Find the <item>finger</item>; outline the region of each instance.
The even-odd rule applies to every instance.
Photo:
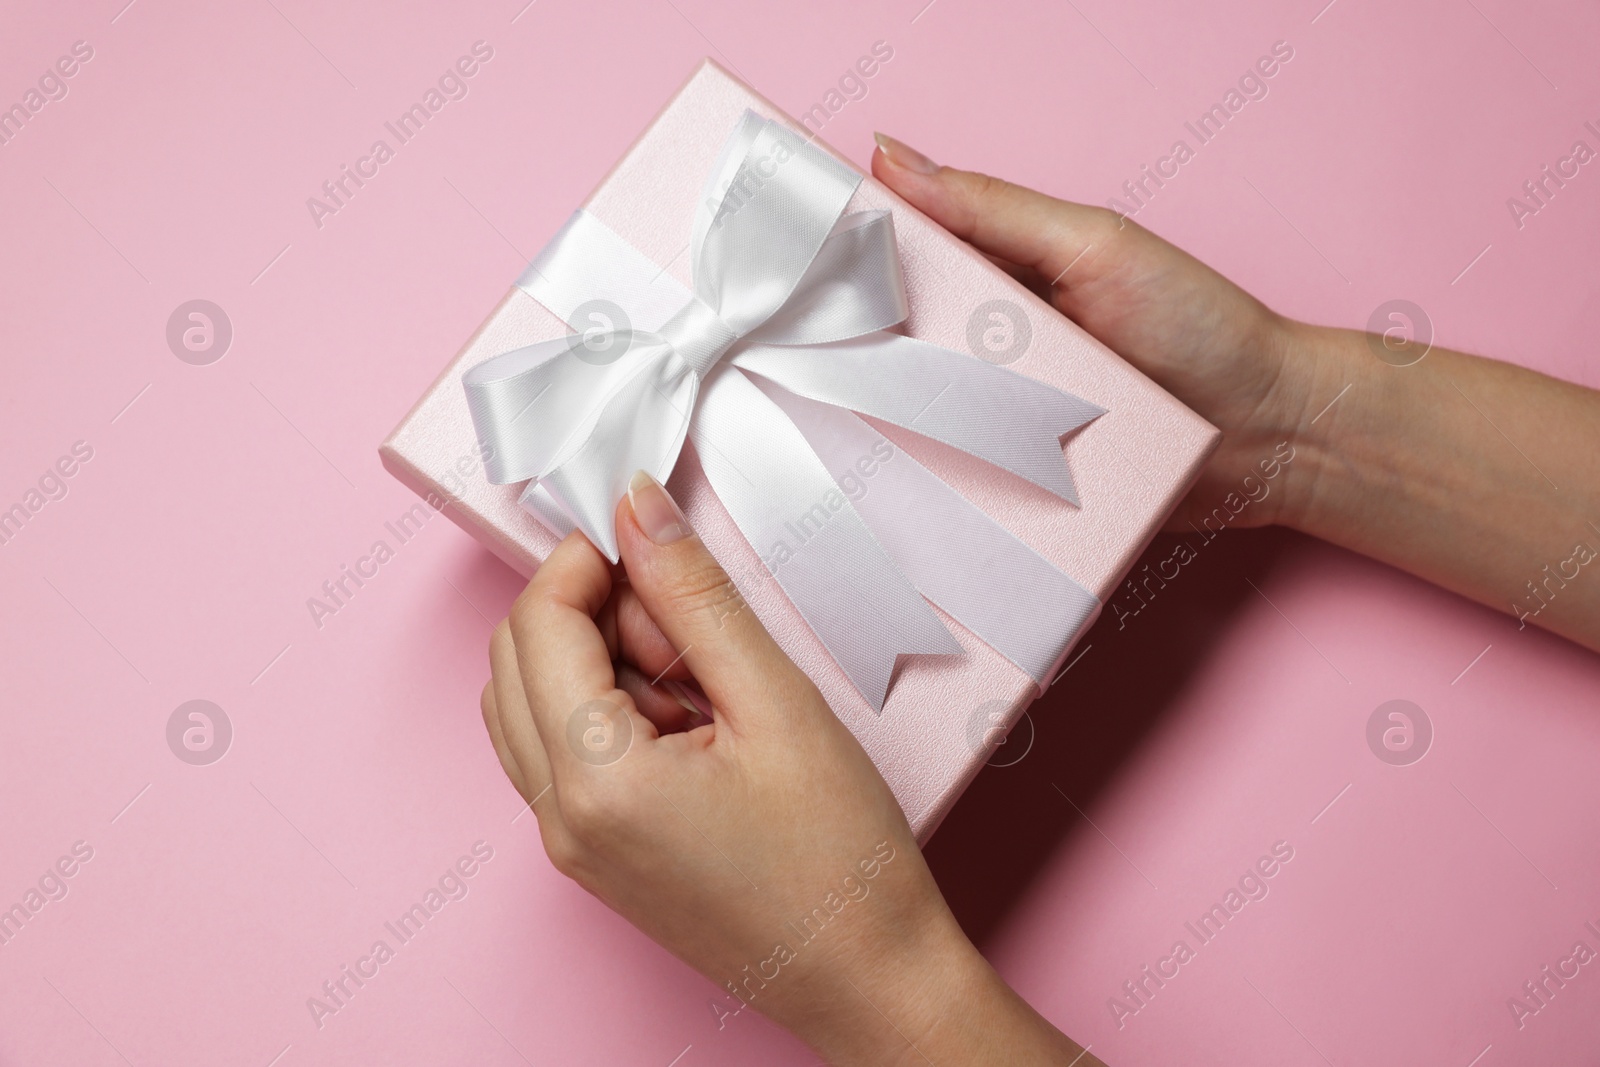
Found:
[[[681,681],[690,678],[690,670],[680,654],[649,615],[634,588],[629,584],[615,590],[609,603],[612,607],[617,636],[615,657],[634,666],[652,681],[670,680]]]
[[[1042,275],[1035,267],[1024,267],[993,255],[981,253],[988,260],[1045,302],[1050,304],[1054,296],[1050,279]]]
[[[626,663],[619,663],[616,668],[618,688],[629,695],[640,713],[654,725],[660,734],[677,732],[709,722],[687,698],[675,695],[671,687],[677,683],[662,681],[652,685],[650,678],[636,668]]]
[[[504,751],[502,763],[508,758],[515,769],[519,792],[531,803],[551,784],[549,762],[526,700],[516,652],[507,622],[503,620],[490,637],[491,680],[496,714],[490,737],[496,739],[496,752]]]
[[[549,760],[526,699],[517,652],[509,629],[509,620],[503,620],[491,637],[492,704],[500,740],[497,751],[503,746],[517,775],[523,781],[518,790],[536,816],[541,840],[547,853],[560,868],[562,857],[572,857],[574,842],[555,792]]]
[[[635,710],[631,698],[616,687],[614,671],[606,640],[596,624],[596,616],[609,598],[613,582],[607,561],[582,534],[574,532],[554,549],[514,604],[509,619],[518,668],[531,718],[559,791],[563,772],[591,763],[570,746],[567,732],[570,719],[577,714],[592,722],[595,714],[611,715],[597,705],[608,703],[630,719],[632,744],[655,739],[655,728]],[[506,722],[513,753],[518,754],[517,739]]]
[[[494,690],[494,682],[492,677],[485,684],[480,697],[480,706],[485,727],[503,771],[513,786],[526,801],[528,795],[525,781],[506,743],[500,726]]]
[[[937,165],[913,148],[885,135],[877,134],[879,150],[872,155],[872,174],[947,230],[987,254],[1033,270],[1051,284],[1070,284],[1069,271],[1086,272],[1102,252],[1139,229],[1114,211],[1065,201],[989,176]]]
[[[767,706],[810,683],[775,643],[663,487],[643,472],[637,473],[617,511],[618,544],[633,587],[647,613],[679,653],[720,717],[731,722],[745,709]]]

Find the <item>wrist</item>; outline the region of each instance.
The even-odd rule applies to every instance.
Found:
[[[989,1026],[997,1028],[1003,1024],[994,1008],[1004,984],[951,918],[948,931],[930,946],[925,956],[907,967],[904,976],[913,980],[898,982],[898,1008],[905,1022],[901,1025],[904,1040],[895,1048],[895,1057],[875,1061],[899,1067],[924,1067],[929,1062],[956,1064],[971,1062],[961,1052],[968,1013],[984,1016]]]
[[[1361,406],[1370,405],[1372,391],[1364,387],[1373,363],[1359,332],[1319,326],[1283,319],[1278,335],[1285,372],[1296,381],[1290,400],[1281,407],[1274,425],[1274,440],[1287,443],[1293,449],[1274,522],[1317,537],[1324,524],[1324,515],[1339,495],[1337,485],[1350,462],[1348,432]],[[1337,435],[1346,445],[1336,453],[1333,444]],[[1359,396],[1360,404],[1350,402]]]
[[[844,1067],[869,1064],[873,1067],[923,1067],[932,1062],[948,1067],[997,1063],[1068,1063],[1082,1050],[1039,1015],[1000,978],[950,917],[947,924],[939,924],[911,959],[880,958],[875,978],[855,991],[864,999],[870,997],[873,1023],[847,1053],[834,1061]]]
[[[910,909],[868,936],[853,939],[847,948],[826,960],[803,997],[804,1008],[779,1020],[838,1067],[895,1067],[926,1063],[926,1041],[940,1014],[964,994],[980,988],[986,964],[961,931],[941,899]]]

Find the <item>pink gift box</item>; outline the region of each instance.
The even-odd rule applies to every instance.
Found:
[[[1067,437],[1063,448],[1082,506],[942,443],[872,419],[873,426],[1104,603],[1193,480],[1220,436],[1215,429],[1020,285],[868,175],[850,202],[849,211],[892,210],[911,312],[902,329],[914,338],[987,358],[1105,408],[1107,413]],[[892,788],[920,840],[926,840],[1041,688],[1026,673],[941,612],[966,654],[903,658],[882,713],[873,710],[814,635],[722,507],[690,449],[685,450],[667,486],[777,642],[813,679],[835,712],[857,736]],[[461,379],[469,369],[503,352],[571,333],[566,323],[514,286],[379,449],[386,468],[527,577],[558,540],[517,502],[523,486],[487,482]],[[691,283],[685,247],[701,188],[731,129],[747,109],[809,137],[809,132],[714,63],[705,61],[582,206],[682,282]],[[989,321],[983,304],[1005,300],[1004,313],[1025,317],[1028,331],[1012,331],[1004,357],[972,346]],[[1063,665],[1093,617],[1074,634],[1060,634]]]

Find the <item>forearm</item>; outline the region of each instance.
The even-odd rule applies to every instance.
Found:
[[[1376,357],[1365,333],[1288,324],[1288,358],[1315,362],[1317,387],[1292,434],[1301,479],[1283,521],[1316,536],[1383,561],[1600,651],[1600,393],[1500,362],[1436,348],[1412,366],[1394,367]]]
[[[965,946],[970,958],[963,967],[952,960],[948,971],[929,987],[938,993],[925,1004],[929,1022],[913,1054],[903,1054],[896,1067],[925,1067],[929,1064],[950,1065],[1034,1064],[1058,1067],[1105,1067],[1100,1061],[1042,1017],[995,973],[974,948]]]
[[[827,981],[838,990],[803,1015],[778,1019],[838,1067],[964,1067],[1002,1063],[1104,1067],[1037,1013],[998,976],[951,920],[942,930],[930,931],[903,955],[897,951],[879,952],[851,967],[850,982],[835,985],[831,974]]]

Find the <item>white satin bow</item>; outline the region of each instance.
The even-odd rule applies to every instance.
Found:
[[[579,528],[611,559],[618,560],[613,513],[634,471],[643,469],[665,482],[688,436],[718,497],[812,629],[874,709],[880,711],[899,655],[962,651],[924,595],[1042,684],[1078,629],[1098,610],[1098,600],[859,418],[863,413],[952,445],[1079,503],[1060,448],[1060,437],[1104,412],[1093,404],[977,358],[886,331],[909,314],[891,218],[884,210],[843,215],[861,176],[780,125],[746,111],[711,172],[690,239],[693,293],[585,210],[576,213],[522,274],[519,286],[581,333],[504,353],[470,370],[463,381],[491,483],[530,482],[519,503],[560,537]]]

